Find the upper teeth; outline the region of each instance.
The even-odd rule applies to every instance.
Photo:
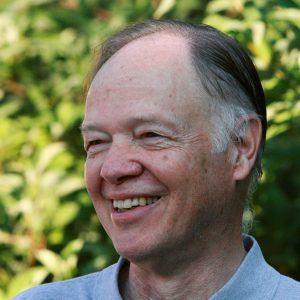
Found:
[[[143,206],[151,204],[156,202],[157,200],[158,202],[159,197],[136,197],[136,198],[121,200],[113,200],[113,207],[116,208],[122,209],[125,208],[130,208],[134,206]]]

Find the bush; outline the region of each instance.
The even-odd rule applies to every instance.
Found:
[[[230,34],[248,49],[258,68],[267,95],[269,124],[262,182],[254,198],[256,217],[253,232],[261,244],[268,261],[283,273],[300,279],[300,218],[300,164],[299,160],[300,142],[299,70],[300,54],[298,47],[300,39],[300,19],[299,0],[263,1],[189,0],[185,1],[165,0],[112,1],[80,0],[3,0],[0,4],[0,173],[0,266],[0,299],[9,299],[18,292],[33,285],[77,276],[96,271],[114,262],[117,256],[110,242],[98,221],[84,186],[83,177],[84,154],[79,128],[83,116],[84,102],[82,94],[82,85],[90,65],[92,49],[108,35],[129,23],[150,18],[169,18],[210,24]]]

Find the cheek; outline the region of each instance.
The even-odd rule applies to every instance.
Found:
[[[171,153],[164,153],[158,157],[152,158],[148,165],[148,169],[156,179],[166,187],[172,195],[172,197],[179,198],[183,198],[189,195],[195,187],[194,186],[195,180],[195,176],[199,176],[199,166],[197,169],[195,166],[196,164],[195,159],[193,163],[187,154],[183,151],[175,151]]]
[[[168,186],[170,188],[178,187],[180,180],[180,184],[186,180],[187,167],[185,163],[186,159],[183,153],[173,152],[175,153],[165,153],[157,157],[152,157],[148,164],[150,172],[161,182]]]
[[[92,160],[87,160],[85,164],[85,177],[86,187],[91,200],[92,200],[93,205],[99,218],[99,219],[104,220],[104,224],[105,223],[106,215],[102,213],[105,211],[105,207],[101,193],[101,189],[100,184],[101,184],[100,177],[100,164],[96,160],[90,159]]]
[[[100,187],[99,189],[100,170],[100,165],[94,160],[87,160],[85,164],[85,178],[86,186],[88,191],[91,196],[96,193],[98,192],[99,194]]]

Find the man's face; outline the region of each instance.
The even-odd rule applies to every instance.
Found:
[[[208,111],[205,101],[205,93],[198,88],[196,93],[194,74],[188,58],[188,51],[184,41],[180,38],[167,35],[155,35],[130,43],[113,56],[101,69],[96,76],[90,88],[87,99],[83,131],[87,156],[85,173],[87,188],[101,222],[120,254],[132,260],[136,260],[151,256],[167,254],[179,249],[198,246],[201,234],[215,229],[234,213],[230,198],[233,190],[232,169],[224,154],[211,154]],[[133,207],[127,209],[113,208],[117,206]]]

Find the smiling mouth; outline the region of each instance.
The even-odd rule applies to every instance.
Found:
[[[150,205],[157,202],[161,197],[159,196],[155,196],[153,197],[138,197],[122,200],[113,200],[113,205],[114,209],[118,212],[124,212],[131,209],[141,206],[145,206]]]

